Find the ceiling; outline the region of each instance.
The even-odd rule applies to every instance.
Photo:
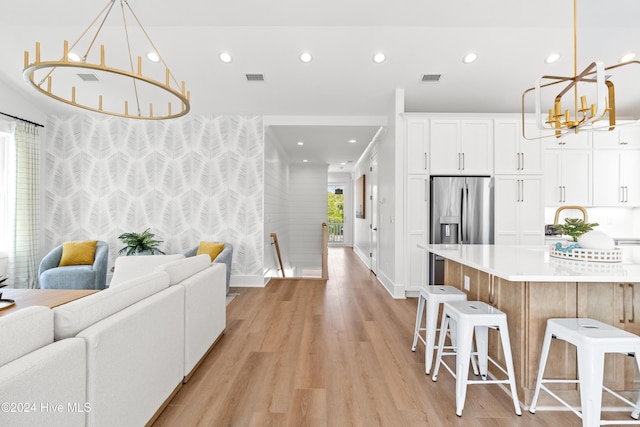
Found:
[[[208,115],[233,114],[281,117],[272,129],[291,158],[297,161],[301,150],[289,141],[303,140],[309,156],[322,162],[357,160],[353,145],[363,150],[379,129],[378,121],[393,110],[395,88],[405,89],[405,111],[428,112],[514,113],[521,111],[521,95],[540,75],[573,75],[573,2],[569,0],[461,0],[445,2],[418,0],[364,0],[311,2],[304,0],[241,0],[226,2],[187,0],[160,6],[157,0],[128,0],[174,75],[185,82],[191,93],[192,113]],[[68,114],[78,111],[39,94],[22,80],[24,50],[34,51],[35,42],[40,40],[45,58],[56,59],[62,55],[62,39],[75,40],[108,1],[68,0],[19,0],[0,6],[0,80],[15,88],[19,95],[49,114]],[[633,50],[640,55],[640,2],[636,0],[578,0],[578,71],[596,59],[613,66],[623,54]],[[615,83],[618,114],[640,119],[640,66],[632,65],[634,73]],[[317,117],[342,117],[338,125],[317,126]],[[442,74],[438,83],[421,83],[422,74]],[[246,82],[246,73],[263,73],[265,82]],[[478,53],[478,61],[464,65],[461,57],[471,51]],[[560,61],[545,65],[544,58],[551,52],[561,53]],[[384,51],[388,59],[379,65],[371,61],[374,53]],[[231,53],[233,61],[225,65],[217,57],[222,50]],[[122,31],[113,24],[103,30],[107,39]],[[303,64],[298,57],[303,50],[313,54],[313,62]],[[359,139],[357,144],[344,144],[350,138]],[[336,153],[336,160],[329,158],[327,152]],[[287,124],[286,117],[298,117]],[[307,124],[300,117],[310,118]]]

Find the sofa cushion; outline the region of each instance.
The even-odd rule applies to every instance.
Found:
[[[126,282],[121,286],[107,289],[57,307],[53,310],[54,314],[54,339],[58,340],[74,336],[91,325],[145,298],[169,287],[169,277],[167,273],[161,272],[155,272]]]
[[[170,285],[174,285],[181,282],[187,278],[209,267],[211,263],[209,254],[205,254],[177,260],[157,267],[156,271],[164,271],[168,273],[170,277]]]
[[[62,247],[62,255],[58,267],[74,265],[92,265],[94,262],[97,240],[93,240],[91,241],[79,241],[63,242]]]
[[[210,257],[212,263],[216,258],[222,251],[224,248],[224,243],[220,243],[210,242],[201,241],[197,251],[195,255],[208,254]]]
[[[180,259],[185,257],[181,254],[175,254],[171,255],[151,255],[129,256],[123,256],[116,258],[115,263],[114,274],[108,287],[118,286],[124,282],[137,277],[143,276],[152,272],[160,265]]]
[[[54,320],[53,312],[49,307],[35,306],[31,306],[19,310],[4,316],[0,318],[0,363],[1,366],[53,342]]]

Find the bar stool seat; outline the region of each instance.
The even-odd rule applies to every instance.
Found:
[[[465,301],[467,298],[465,293],[458,289],[452,286],[442,285],[430,285],[421,288],[418,304],[412,349],[415,352],[418,339],[425,344],[425,373],[429,374],[432,366],[436,332],[438,332],[437,325],[438,316],[441,303],[452,301]],[[421,328],[422,322],[422,317],[426,308],[425,327]],[[421,330],[425,332],[425,338],[420,334]]]
[[[622,396],[603,385],[605,353],[622,353],[634,356],[640,371],[640,337],[623,330],[596,320],[587,318],[553,318],[548,320],[544,337],[537,380],[534,394],[529,411],[535,413],[540,390],[544,390],[554,398],[582,419],[583,425],[589,427],[610,424],[640,424],[640,421],[615,421],[601,420],[602,396],[602,390],[606,391],[626,403],[633,409],[631,416],[637,420],[640,414],[640,396],[635,404],[631,402]],[[578,379],[544,379],[544,372],[552,339],[559,339],[567,342],[575,346],[577,351],[578,373]],[[581,411],[578,411],[546,387],[544,383],[578,383],[580,391]]]
[[[438,350],[432,380],[436,381],[441,363],[456,378],[456,414],[461,417],[465,402],[467,384],[509,384],[516,414],[521,416],[521,411],[516,390],[515,376],[512,357],[506,314],[492,306],[480,301],[458,301],[444,303],[440,337],[438,345]],[[488,328],[497,329],[500,335],[505,360],[506,370],[488,356]],[[446,331],[452,321],[456,322],[457,336],[457,352],[444,354],[444,340],[445,334],[441,331]],[[477,350],[478,365],[482,380],[469,380],[469,366],[472,355],[474,332]],[[507,379],[487,379],[489,361],[507,376]],[[455,374],[450,367],[441,360],[444,355],[456,355],[456,369]]]

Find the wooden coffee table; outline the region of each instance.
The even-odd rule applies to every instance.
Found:
[[[15,301],[14,305],[0,311],[0,317],[29,306],[44,306],[53,308],[74,300],[78,299],[99,291],[97,290],[79,290],[57,289],[22,289],[0,288],[0,293],[2,293],[2,299],[11,299]]]

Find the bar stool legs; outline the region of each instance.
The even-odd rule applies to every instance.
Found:
[[[420,289],[420,293],[414,331],[414,337],[412,345],[412,351],[415,351],[418,338],[425,344],[425,373],[429,375],[433,362],[433,355],[435,347],[435,340],[436,336],[439,310],[442,303],[449,301],[466,301],[466,294],[455,287],[443,285],[430,285]],[[456,342],[455,331],[451,331],[451,338],[452,344],[455,348]],[[422,317],[426,310],[425,327],[422,329]],[[425,338],[420,335],[420,331],[425,331]],[[478,371],[474,362],[474,372]]]
[[[637,401],[633,403],[603,385],[605,353],[620,353],[633,355],[640,372],[640,337],[610,325],[591,319],[561,318],[563,319],[548,319],[544,338],[535,390],[529,411],[535,413],[540,391],[544,389],[547,393],[581,418],[584,426],[588,427],[609,424],[640,424],[640,421],[615,421],[601,420],[602,398],[602,390],[606,391],[633,408],[631,417],[637,419],[640,412],[640,395]],[[560,339],[569,343],[576,347],[578,359],[578,379],[544,379],[544,373],[552,339]],[[566,383],[579,384],[580,393],[581,411],[577,411],[569,404],[544,385],[547,383]]]
[[[437,381],[438,372],[441,364],[456,378],[456,414],[461,417],[466,398],[466,392],[468,384],[509,384],[516,414],[521,415],[520,405],[517,396],[514,370],[506,317],[504,313],[485,303],[476,301],[445,302],[441,327],[441,331],[435,365],[432,380]],[[504,353],[506,370],[488,356],[488,328],[498,329]],[[453,320],[457,325],[457,351],[453,353],[444,353],[444,340],[445,332]],[[468,380],[469,366],[473,354],[477,354],[479,369],[482,380]],[[507,380],[493,380],[487,379],[489,361],[507,376]],[[443,356],[456,354],[456,369],[455,374],[449,366],[442,361]],[[474,332],[475,332],[477,351],[473,353],[473,344]]]

